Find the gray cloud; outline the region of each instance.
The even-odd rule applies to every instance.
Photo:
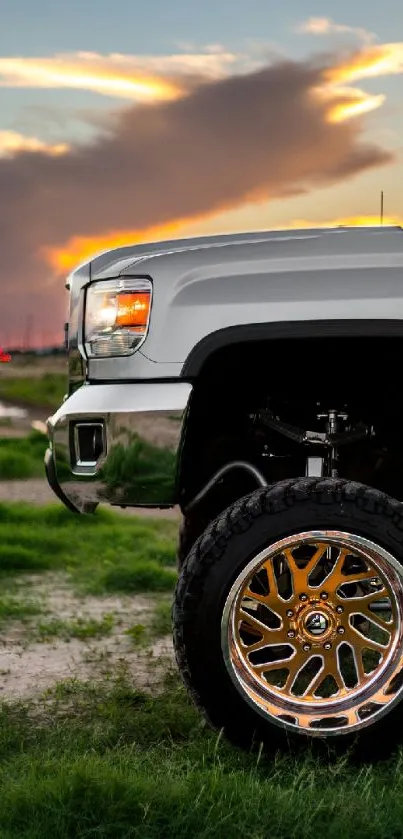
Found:
[[[21,153],[10,160],[0,160],[0,217],[1,287],[0,342],[3,330],[10,334],[13,326],[21,335],[21,311],[28,307],[23,293],[29,291],[29,307],[39,328],[49,328],[49,319],[54,319],[56,335],[63,320],[65,303],[62,282],[49,283],[50,270],[39,255],[41,247],[61,245],[72,236],[93,236],[119,229],[135,229],[169,222],[175,218],[213,212],[224,206],[234,206],[253,196],[277,198],[348,178],[367,169],[392,161],[390,153],[375,145],[366,144],[360,138],[361,122],[328,123],[325,103],[312,96],[312,89],[321,82],[323,69],[311,63],[282,62],[250,74],[202,84],[183,98],[173,102],[126,108],[92,144],[74,150],[62,157],[50,157],[45,154]]]

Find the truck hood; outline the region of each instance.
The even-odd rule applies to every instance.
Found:
[[[208,334],[234,325],[336,319],[403,319],[403,229],[385,228],[347,228],[209,237],[195,240],[183,240],[133,248],[131,255],[103,266],[95,262],[91,276],[96,280],[112,276],[150,275],[155,288],[150,333],[141,351],[151,360],[162,363],[183,363],[195,345]]]

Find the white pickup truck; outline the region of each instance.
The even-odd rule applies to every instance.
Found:
[[[276,747],[308,737],[349,747],[354,740],[364,751],[377,741],[392,747],[403,735],[403,475],[402,398],[398,375],[403,354],[403,229],[383,227],[251,233],[173,241],[130,247],[104,253],[73,272],[67,281],[70,303],[66,342],[69,370],[68,396],[48,422],[47,477],[52,488],[70,509],[88,514],[102,501],[121,506],[180,507],[183,517],[178,553],[178,580],[173,611],[174,642],[178,665],[191,694],[213,724],[235,742],[248,747],[254,741]]]

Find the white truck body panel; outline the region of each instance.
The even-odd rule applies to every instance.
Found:
[[[93,264],[91,282],[118,276],[150,276],[154,286],[153,306],[148,336],[140,351],[129,358],[116,360],[102,359],[89,361],[89,373],[92,378],[179,376],[185,361],[196,344],[208,335],[224,328],[249,324],[289,323],[298,321],[403,319],[403,229],[386,228],[348,228],[248,234],[182,241],[152,246],[134,246],[131,255],[113,260],[109,253],[109,263],[97,272],[97,259]]]

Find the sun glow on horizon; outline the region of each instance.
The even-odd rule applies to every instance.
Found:
[[[42,254],[45,258],[47,263],[56,273],[60,274],[71,271],[80,264],[85,262],[106,251],[122,247],[144,243],[161,241],[172,238],[180,238],[181,232],[189,223],[193,223],[201,219],[194,218],[190,219],[179,219],[162,225],[158,225],[138,230],[130,230],[112,231],[99,236],[87,237],[74,237],[59,247],[42,249]]]
[[[42,251],[48,264],[57,275],[67,274],[79,265],[94,258],[103,252],[126,246],[157,242],[172,239],[185,238],[193,235],[188,232],[191,225],[204,221],[207,229],[197,235],[209,235],[208,221],[214,216],[205,216],[177,220],[167,224],[134,231],[126,230],[116,231],[97,237],[74,237],[59,248],[47,248]],[[336,218],[332,220],[313,221],[305,219],[294,219],[287,224],[269,227],[272,230],[287,230],[347,227],[365,227],[380,226],[380,216],[366,215]],[[383,222],[384,226],[403,226],[403,216],[384,216]],[[234,234],[247,231],[234,230]],[[229,232],[223,229],[223,233]]]

